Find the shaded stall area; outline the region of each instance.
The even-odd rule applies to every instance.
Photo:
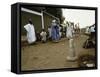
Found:
[[[28,24],[28,21],[30,18],[33,24],[35,29],[36,37],[39,37],[36,35],[39,35],[43,28],[44,30],[45,28],[46,33],[48,30],[48,26],[50,26],[53,19],[54,20],[55,19],[60,22],[59,18],[58,18],[51,14],[43,11],[40,9],[43,9],[43,7],[37,8],[36,7],[32,8],[25,8],[27,7],[23,8],[22,6],[21,11],[21,40],[22,44],[24,42],[26,42],[26,32],[24,28],[25,25]]]
[[[41,16],[34,14],[26,12],[23,12],[22,10],[21,15],[21,33],[22,35],[26,35],[26,30],[25,32],[24,26],[29,22],[27,21],[31,18],[33,24],[35,28],[35,31],[39,31],[40,32],[42,27],[41,23],[42,25]],[[37,20],[38,20],[38,21],[37,22]]]

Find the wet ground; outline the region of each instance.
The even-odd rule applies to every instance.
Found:
[[[21,67],[22,65],[21,69],[24,70],[35,70],[48,69],[52,69],[67,68],[74,68],[78,67],[78,65],[77,61],[71,62],[66,60],[67,55],[68,57],[69,47],[69,42],[67,38],[63,38],[58,42],[60,43],[54,43],[50,41],[49,41],[46,43],[37,42],[37,44],[35,45],[30,45],[22,46],[21,53]],[[88,54],[95,55],[95,50],[94,48],[86,49],[82,48],[82,46],[84,42],[88,37],[84,35],[80,35],[76,37],[74,37],[75,45],[75,50],[77,57],[84,54]]]

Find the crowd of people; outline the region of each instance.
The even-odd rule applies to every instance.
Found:
[[[59,41],[63,35],[64,33],[65,37],[69,38],[67,39],[72,39],[75,34],[76,33],[80,33],[80,29],[78,25],[78,27],[76,26],[77,24],[75,26],[75,28],[73,23],[69,23],[68,22],[67,27],[66,26],[64,30],[63,27],[59,24],[57,20],[53,19],[55,20],[52,20],[51,25],[48,26],[48,31],[47,31],[44,29],[41,30],[41,32],[36,33],[34,26],[31,19],[29,19],[28,25],[27,23],[24,27],[27,32],[27,38],[28,44],[32,44],[39,40],[40,41],[43,43],[46,43],[48,39],[49,40],[53,42],[59,42]],[[91,25],[93,26],[88,27],[88,29],[85,29],[87,30],[85,31],[90,33],[89,40],[93,39],[95,36],[95,24]],[[79,23],[78,24],[79,26]]]
[[[48,28],[48,30],[46,33],[45,29],[41,29],[43,30],[39,33],[36,33],[34,26],[31,19],[29,19],[28,25],[27,23],[24,27],[27,32],[27,40],[29,44],[35,43],[37,40],[41,40],[44,44],[48,39],[51,40],[53,42],[59,42],[59,41],[61,38],[64,32],[65,32],[66,35],[65,36],[69,39],[73,37],[73,31],[74,33],[73,27],[72,23],[71,25],[70,23],[66,29],[66,31],[63,31],[63,27],[59,24],[57,20],[52,20],[51,24]]]

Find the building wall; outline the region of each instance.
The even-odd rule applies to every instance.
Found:
[[[44,21],[44,27],[46,31],[48,30],[48,26],[51,26],[51,23],[54,18],[50,16],[45,13],[43,13]]]

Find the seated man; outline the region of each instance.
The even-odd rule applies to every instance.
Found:
[[[44,29],[43,29],[41,33],[40,32],[41,40],[44,44],[45,43],[47,38],[46,37],[47,34]]]

